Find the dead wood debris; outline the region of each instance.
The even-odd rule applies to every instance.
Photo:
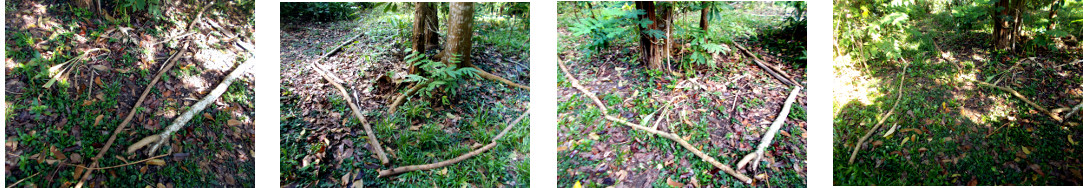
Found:
[[[603,113],[605,119],[627,126],[666,138],[678,143],[688,150],[693,153],[704,161],[709,163],[736,178],[742,182],[749,184],[752,184],[752,179],[745,175],[737,172],[732,168],[707,155],[677,135],[670,133],[657,130],[645,126],[646,122],[641,122],[643,125],[631,123],[608,114],[608,112],[604,106],[597,97],[583,86],[579,84],[579,82],[570,72],[561,59],[558,63],[564,74],[575,88],[586,95],[594,101],[599,108],[603,109]]]
[[[385,177],[399,174],[413,171],[435,169],[457,163],[486,151],[496,146],[498,142],[496,141],[501,138],[512,128],[516,125],[524,118],[529,115],[529,107],[517,118],[508,124],[501,132],[491,139],[490,143],[480,148],[467,153],[452,159],[430,164],[406,166],[385,170],[380,170],[378,177]]]
[[[878,121],[863,137],[859,139],[853,150],[849,160],[849,164],[853,164],[857,154],[864,144],[872,134],[878,130],[888,117],[892,115],[898,104],[901,99],[902,93],[901,89],[905,80],[906,70],[908,69],[909,63],[905,62],[904,68],[900,73],[900,78],[899,85],[897,89],[898,94],[896,99],[890,110],[881,117]]]

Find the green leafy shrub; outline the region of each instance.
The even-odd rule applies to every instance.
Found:
[[[425,77],[415,74],[407,75],[407,81],[420,83],[433,81],[425,87],[418,91],[421,95],[432,98],[434,91],[441,91],[455,96],[457,88],[462,84],[463,78],[477,78],[476,69],[469,67],[456,67],[459,61],[459,55],[453,54],[448,64],[438,61],[432,61],[424,55],[414,52],[406,56],[406,62],[416,66],[429,76]]]
[[[639,15],[645,14],[645,11],[640,9],[631,9],[626,6],[622,8],[603,8],[595,12],[593,17],[580,18],[578,22],[574,22],[569,30],[576,36],[588,35],[589,42],[582,49],[586,52],[585,56],[591,56],[592,52],[597,52],[609,47],[610,43],[614,40],[622,37],[627,38],[632,38],[629,34],[635,28],[625,27],[629,25],[646,25],[650,24],[649,19],[647,22],[639,21],[637,17]],[[654,35],[658,35],[660,31],[655,30]],[[660,35],[665,36],[662,32]]]
[[[711,33],[703,30],[697,27],[694,27],[683,32],[689,32],[688,36],[690,37],[689,44],[691,48],[688,56],[684,56],[690,60],[688,61],[683,61],[682,67],[689,69],[694,69],[688,62],[694,63],[697,65],[708,65],[712,70],[717,68],[717,66],[712,60],[712,53],[729,54],[732,50],[730,47],[720,42],[711,41]]]
[[[154,19],[161,16],[161,0],[123,0],[119,2],[116,8],[118,12],[122,12],[128,14],[139,12],[145,12]]]
[[[361,3],[351,2],[281,2],[281,17],[297,21],[326,21],[353,20],[359,18],[359,9],[364,6]]]

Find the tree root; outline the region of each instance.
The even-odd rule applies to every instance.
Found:
[[[472,66],[476,71],[477,74],[482,77],[491,80],[496,81],[515,87],[521,88],[526,90],[528,91],[531,89],[527,86],[515,83],[509,80],[505,79],[493,74],[487,72],[475,66]]]
[[[397,109],[401,104],[405,102],[405,99],[411,96],[421,89],[422,88],[433,82],[433,79],[428,81],[421,82],[408,89],[406,93],[395,98],[395,99],[392,103],[388,109],[388,115],[393,114],[394,114]]]
[[[896,91],[899,92],[897,97],[891,109],[885,114],[880,118],[873,128],[869,129],[863,137],[859,139],[853,150],[848,162],[849,164],[853,164],[855,159],[858,152],[863,146],[863,145],[873,133],[877,131],[886,120],[886,119],[892,115],[898,104],[901,99],[902,93],[901,89],[905,80],[906,70],[908,69],[909,63],[906,63],[902,72],[900,72],[900,77],[899,85]]]
[[[314,64],[310,64],[310,67],[325,78],[330,83],[337,89],[351,109],[354,115],[361,123],[366,132],[370,145],[372,145],[374,153],[376,153],[381,162],[381,164],[385,165],[389,163],[389,159],[387,157],[385,152],[380,144],[376,139],[374,132],[364,116],[360,112],[360,108],[354,103],[352,99],[348,94],[344,87],[340,84],[336,82],[330,72],[327,72],[321,69]]]
[[[169,140],[173,132],[177,131],[187,123],[193,116],[206,108],[211,103],[219,98],[223,94],[224,94],[230,85],[255,63],[255,60],[248,60],[238,66],[219,84],[199,101],[189,108],[190,109],[182,114],[171,123],[162,133],[158,134],[160,138],[151,146],[147,152],[148,155],[153,155],[162,144]]]
[[[978,80],[974,80],[976,84],[983,86],[990,87],[1006,91],[1018,98],[1022,100],[1029,105],[1037,109],[1041,112],[1046,114],[1055,120],[1059,122],[1063,122],[1064,120],[1056,114],[1052,112],[1046,108],[1039,105],[1031,101],[1015,90],[1007,87],[998,86],[985,82]]]
[[[755,152],[747,154],[737,165],[737,169],[743,169],[748,162],[754,159],[756,160],[752,164],[756,164],[763,158],[763,154],[766,148],[771,145],[773,138],[775,134],[781,127],[784,123],[789,113],[790,108],[801,88],[795,86],[792,90],[790,94],[785,102],[783,108],[762,138],[760,143]],[[753,169],[755,170],[757,166],[753,165]]]
[[[564,74],[576,89],[585,94],[594,101],[599,108],[603,109],[603,114],[607,120],[611,121],[640,130],[666,138],[676,142],[706,162],[711,164],[741,181],[747,184],[752,184],[752,179],[745,175],[737,172],[731,167],[720,162],[704,153],[678,136],[678,135],[649,128],[645,126],[646,122],[640,122],[645,124],[643,125],[631,123],[613,116],[609,115],[604,106],[597,97],[584,87],[580,85],[578,80],[572,76],[568,68],[564,65],[563,61],[558,61],[558,64],[565,74]]]
[[[490,149],[497,145],[497,140],[503,137],[507,132],[521,121],[525,117],[529,115],[529,108],[521,115],[506,126],[501,132],[491,139],[492,142],[480,148],[452,159],[435,163],[420,165],[416,165],[401,167],[385,170],[380,170],[378,177],[385,177],[404,173],[414,171],[435,169],[457,163],[477,155]]]
[[[799,86],[798,82],[792,79],[786,72],[782,71],[776,67],[767,65],[764,61],[760,59],[753,54],[742,46],[740,44],[734,43],[734,44],[740,51],[749,56],[753,58],[753,62],[774,77],[785,84],[793,86]]]

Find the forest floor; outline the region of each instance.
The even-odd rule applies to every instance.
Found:
[[[1078,105],[1083,97],[1083,64],[1072,63],[1082,58],[1079,49],[1057,52],[1041,50],[1028,50],[1025,55],[995,55],[992,50],[991,34],[987,31],[958,31],[935,20],[950,20],[949,14],[936,14],[927,16],[913,16],[910,39],[921,46],[918,52],[902,61],[878,60],[860,63],[849,56],[837,57],[834,62],[835,73],[833,114],[834,118],[834,185],[1080,185],[1083,181],[1083,165],[1079,155],[1083,150],[1083,133],[1079,126],[1079,118],[1068,119],[1068,123],[1059,123],[1006,91],[978,85],[974,79],[1014,89],[1030,100],[1050,110]],[[852,165],[847,162],[856,143],[897,101],[898,106],[879,131],[873,134]],[[1034,58],[1014,66],[1019,60]],[[902,72],[907,61],[909,65],[906,72]],[[903,82],[899,76],[904,74],[906,78]],[[1059,112],[1062,117],[1068,112]]]
[[[88,165],[101,150],[107,140],[170,56],[179,51],[179,41],[172,39],[182,32],[204,3],[162,6],[161,16],[153,19],[135,15],[130,19],[103,20],[83,9],[64,3],[33,1],[8,1],[6,5],[6,66],[5,183],[10,186],[21,179],[20,186],[39,187],[67,187],[76,184],[83,170],[72,165]],[[188,122],[186,126],[174,134],[161,151],[170,151],[163,165],[138,164],[96,171],[88,182],[90,186],[123,187],[163,186],[167,187],[230,186],[252,186],[254,181],[254,76],[249,72],[230,85],[227,92]],[[254,21],[251,15],[255,6],[250,4],[220,3],[209,7],[195,27],[200,31],[188,36],[190,53],[178,60],[176,65],[154,87],[127,128],[122,131],[99,163],[102,167],[117,165],[146,158],[144,154],[126,154],[123,149],[144,137],[159,133],[177,117],[217,85],[234,67],[253,56],[235,43],[253,44]],[[110,53],[94,52],[87,61],[76,61],[68,76],[61,78],[50,88],[42,87],[50,80],[49,69],[94,48],[100,48]]]
[[[472,186],[482,187],[529,186],[529,117],[525,119],[498,142],[496,147],[462,162],[438,169],[412,172],[385,178],[377,178],[377,171],[398,166],[427,164],[454,158],[485,144],[528,107],[530,92],[480,78],[466,80],[455,95],[444,97],[413,96],[392,116],[386,112],[392,98],[401,94],[410,86],[380,79],[402,80],[408,67],[403,61],[413,18],[412,13],[375,13],[367,12],[357,21],[284,23],[282,33],[281,140],[281,183],[286,187],[340,186],[361,182],[366,186],[408,185],[449,187]],[[529,85],[529,32],[520,18],[482,16],[476,20],[472,60],[481,69],[521,84]],[[392,162],[390,166],[382,166],[373,152],[363,129],[337,90],[307,66],[325,52],[358,34],[364,34],[361,38],[319,64],[346,81],[344,85],[358,104]]]
[[[647,115],[661,110],[668,100],[675,99],[668,115],[655,115],[654,120],[661,120],[656,129],[681,135],[693,145],[724,164],[735,166],[740,158],[754,151],[759,141],[783,106],[791,87],[778,81],[754,64],[750,58],[737,55],[736,47],[729,55],[715,55],[712,61],[719,66],[717,70],[703,71],[680,77],[645,71],[646,65],[638,62],[639,48],[633,44],[619,44],[589,57],[582,55],[577,46],[585,45],[587,38],[573,36],[566,28],[560,27],[560,42],[568,47],[558,55],[566,64],[574,77],[603,101],[613,114],[636,123]],[[741,187],[746,185],[704,161],[673,141],[606,120],[591,100],[574,88],[562,73],[558,77],[558,185],[569,187],[578,182],[585,186],[649,187],[654,186],[699,187]],[[806,110],[807,105],[806,92],[802,90],[793,104],[786,120],[771,146],[766,151],[766,157],[757,170],[738,170],[750,177],[757,176],[766,178],[756,182],[760,186],[802,186],[806,184]],[[769,51],[758,42],[738,42],[747,47],[763,59],[777,66],[782,61],[775,52]],[[802,84],[807,79],[804,67],[780,66]],[[698,66],[698,70],[712,70],[704,66]],[[698,12],[689,15],[698,19]]]

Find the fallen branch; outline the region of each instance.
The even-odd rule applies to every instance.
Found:
[[[387,112],[389,115],[394,113],[399,105],[400,105],[404,102],[407,97],[411,96],[421,89],[422,88],[433,82],[431,79],[428,81],[421,82],[408,89],[406,93],[395,98],[395,99],[390,106],[388,112]]]
[[[858,152],[863,146],[863,145],[873,133],[877,131],[887,118],[892,115],[898,104],[901,99],[902,93],[903,93],[901,89],[905,80],[906,71],[908,68],[909,63],[906,63],[902,72],[900,72],[900,78],[899,85],[897,89],[898,95],[892,107],[885,115],[881,117],[875,125],[861,138],[860,138],[855,146],[849,159],[849,164],[853,164],[855,159]]]
[[[8,186],[7,187],[7,188],[11,188],[24,181],[28,179],[36,176],[40,174],[42,172],[38,172],[30,176],[19,180],[13,183]]]
[[[515,83],[511,81],[492,74],[485,71],[475,66],[472,66],[476,71],[477,74],[482,77],[491,80],[496,81],[515,87],[521,88],[526,90],[528,91],[531,89],[527,86]]]
[[[1039,105],[1031,101],[1013,89],[1006,87],[998,86],[985,82],[979,80],[975,80],[976,83],[983,86],[990,87],[1006,91],[1018,98],[1022,100],[1029,105],[1037,109],[1041,112],[1046,114],[1055,120],[1059,122],[1063,122],[1063,119],[1056,114],[1052,112],[1046,108]]]
[[[760,143],[755,152],[747,154],[737,165],[737,169],[743,169],[748,162],[754,159],[756,160],[752,164],[759,163],[763,157],[765,149],[772,143],[773,138],[778,131],[784,123],[789,113],[790,108],[801,88],[802,87],[794,87],[791,92],[784,104],[783,108],[762,138]],[[753,164],[753,169],[755,170],[757,166]]]
[[[1081,103],[1072,108],[1072,109],[1064,118],[1065,121],[1070,120],[1071,117],[1075,114],[1082,108],[1083,108],[1083,102],[1081,102]]]
[[[169,139],[173,132],[177,131],[182,127],[197,113],[203,110],[211,103],[219,98],[237,78],[239,78],[256,61],[253,60],[248,60],[238,66],[217,86],[199,101],[193,105],[190,109],[174,120],[170,126],[166,130],[159,134],[160,139],[153,145],[150,148],[147,153],[149,155],[153,154],[163,143]]]
[[[791,78],[788,74],[774,66],[770,66],[743,47],[739,44],[735,43],[734,44],[740,51],[749,56],[753,58],[753,62],[771,75],[785,84],[795,86],[799,86],[797,82]]]
[[[364,34],[358,34],[350,39],[336,46],[316,60],[315,62],[319,62],[326,58],[335,54],[340,51],[345,46],[350,43],[351,43],[361,37]]]
[[[152,157],[141,160],[113,166],[105,167],[101,167],[93,168],[85,166],[79,165],[72,165],[68,164],[69,166],[73,166],[82,168],[90,170],[99,170],[115,168],[127,166],[140,163],[159,158],[167,156],[173,154],[164,154]]]
[[[92,163],[88,166],[93,167],[97,166],[99,161],[110,148],[118,135],[124,127],[127,127],[131,120],[138,111],[137,111],[149,93],[164,74],[170,70],[175,64],[177,59],[188,51],[187,49],[188,43],[186,43],[180,52],[176,53],[169,59],[168,59],[166,64],[151,81],[128,113],[125,119],[114,130],[112,134],[103,147],[96,156],[92,158]],[[93,169],[89,169],[80,179],[80,180],[75,187],[80,188],[89,178],[93,171]]]
[[[603,109],[603,114],[607,120],[613,121],[632,128],[640,130],[666,138],[676,142],[703,160],[727,173],[741,181],[748,184],[752,184],[752,179],[745,175],[737,172],[729,166],[722,163],[704,153],[681,138],[678,135],[649,128],[645,126],[646,122],[640,122],[645,124],[643,125],[631,123],[613,116],[609,115],[604,106],[597,97],[584,87],[580,85],[578,80],[572,76],[562,61],[558,61],[558,64],[565,74],[564,74],[576,89],[585,94],[594,101],[599,108]]]
[[[404,173],[413,171],[424,170],[428,170],[442,167],[457,163],[486,151],[496,146],[498,140],[504,136],[508,131],[516,125],[524,118],[529,115],[529,108],[522,113],[524,114],[521,115],[506,126],[501,132],[491,139],[492,142],[480,148],[452,159],[430,164],[408,166],[385,170],[380,170],[378,177],[385,177]]]
[[[344,99],[351,109],[354,115],[361,123],[366,132],[370,145],[372,145],[374,152],[380,160],[381,164],[385,165],[389,163],[389,159],[386,157],[386,153],[384,152],[382,147],[376,139],[374,132],[364,116],[360,113],[360,109],[353,101],[343,86],[335,81],[330,73],[323,70],[318,67],[314,64],[310,64],[311,68],[315,70],[323,76],[330,83],[338,90]]]

